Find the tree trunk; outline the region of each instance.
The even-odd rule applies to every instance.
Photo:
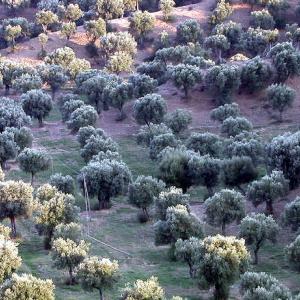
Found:
[[[217,300],[227,300],[229,297],[229,289],[226,285],[218,283],[216,283],[215,286],[214,299]]]
[[[43,119],[42,118],[38,118],[39,127],[43,127]]]
[[[117,118],[116,117],[116,121],[121,121],[125,119],[126,117],[126,115],[123,109],[123,105],[120,109],[119,107],[119,114]]]
[[[209,186],[207,186],[208,195],[209,197],[213,196],[213,188]]]
[[[281,123],[283,120],[283,113],[281,110],[279,113],[279,122]]]
[[[5,86],[5,95],[8,95],[10,90],[10,87],[7,83]]]
[[[32,171],[31,176],[31,184],[33,187],[34,181],[34,173]]]
[[[109,196],[107,197],[103,197],[100,195],[98,196],[99,206],[99,210],[108,209],[109,209],[110,204],[110,200]]]
[[[52,97],[52,101],[55,101],[55,97],[56,91],[52,89],[51,91]]]
[[[185,99],[188,99],[189,97],[189,91],[187,86],[182,87],[184,88],[184,91]]]
[[[222,232],[222,235],[225,236],[226,234],[226,226],[225,222],[222,222],[221,228]]]
[[[73,270],[72,267],[69,267],[69,271],[70,285],[73,285],[75,282],[73,274]]]
[[[256,265],[258,264],[258,254],[259,248],[256,247],[254,251],[254,260],[253,264]]]
[[[266,215],[273,215],[273,205],[271,200],[267,200],[266,203]]]
[[[182,190],[184,194],[186,193],[188,188],[186,188],[188,187],[184,185],[183,187],[182,185]]]
[[[104,296],[103,295],[102,290],[100,287],[99,292],[100,300],[104,300]]]
[[[16,236],[16,229],[15,216],[11,216],[10,218],[11,224],[12,237],[15,238]]]

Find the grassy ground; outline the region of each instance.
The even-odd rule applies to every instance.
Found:
[[[137,210],[129,206],[123,196],[113,200],[113,207],[108,211],[93,211],[89,223],[82,212],[82,220],[84,232],[83,237],[91,243],[91,254],[110,257],[119,261],[121,269],[121,276],[119,281],[113,289],[107,293],[106,299],[118,299],[126,282],[132,282],[139,278],[143,279],[153,275],[158,277],[168,296],[179,295],[188,299],[208,299],[208,293],[198,290],[196,282],[189,278],[187,268],[183,263],[169,261],[167,255],[167,247],[154,247],[153,224],[139,224],[136,216]],[[65,284],[67,273],[53,268],[50,254],[43,249],[42,238],[38,236],[31,220],[21,220],[17,222],[18,230],[22,236],[19,248],[23,261],[21,272],[29,272],[43,278],[52,278],[56,286],[56,300],[74,300],[98,299],[98,293],[87,293],[82,290],[79,285],[69,286]],[[60,129],[62,134],[55,139],[49,140],[49,133],[46,127],[35,132],[35,145],[47,149],[53,160],[53,164],[49,171],[38,174],[36,182],[36,186],[48,181],[51,175],[58,172],[71,175],[76,179],[77,175],[84,163],[80,155],[80,150],[75,138],[67,134],[67,129]],[[280,243],[276,245],[266,245],[260,253],[261,263],[253,270],[269,272],[285,283],[294,291],[299,291],[300,274],[290,269],[284,258],[284,245]],[[157,167],[145,154],[148,150],[137,145],[133,137],[124,137],[117,140],[120,147],[120,152],[125,162],[129,165],[134,177],[141,174],[157,176]],[[8,179],[23,179],[29,182],[29,176],[13,167],[8,175]],[[202,203],[205,189],[191,189],[192,203]],[[90,235],[99,240],[115,247],[127,253],[116,251],[86,236],[89,227]],[[84,210],[84,201],[78,190],[76,199],[79,206]],[[239,299],[238,284],[232,288],[232,299]],[[54,111],[48,121],[58,121],[57,111]],[[94,200],[92,206],[97,205]]]

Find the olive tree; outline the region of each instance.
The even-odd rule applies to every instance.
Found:
[[[68,224],[72,222],[76,222],[78,218],[79,208],[75,204],[75,199],[73,196],[58,192],[56,188],[49,191],[49,186],[47,189],[43,189],[44,192],[48,191],[48,195],[44,193],[42,195],[40,190],[40,197],[37,199],[38,201],[35,220],[39,233],[44,234],[44,245],[45,249],[51,249],[51,242],[56,226],[60,224]],[[41,202],[40,198],[44,198],[44,202]]]
[[[86,166],[82,168],[78,179],[81,188],[84,193],[86,188],[90,197],[97,196],[99,203],[99,209],[106,209],[110,207],[110,200],[111,198],[125,193],[132,178],[131,173],[126,164],[120,161],[110,160],[104,160],[101,162],[91,162]]]
[[[19,92],[24,93],[25,93],[30,90],[35,89],[40,89],[42,86],[42,81],[40,76],[35,74],[29,74],[25,73],[18,77],[13,81],[12,87]]]
[[[267,175],[261,178],[260,180],[254,181],[249,185],[247,193],[248,198],[252,201],[252,203],[256,206],[264,202],[266,203],[266,214],[273,214],[273,203],[279,200],[277,199],[287,194],[289,190],[289,180],[285,179],[283,173],[279,171],[274,171],[269,175]]]
[[[141,126],[137,134],[137,143],[140,144],[147,146],[149,146],[154,137],[163,134],[171,134],[172,132],[172,130],[163,123],[157,124],[150,123],[149,126],[145,125]]]
[[[298,235],[295,240],[286,247],[286,255],[292,267],[298,271],[300,270],[300,235]]]
[[[174,132],[172,133],[178,134],[184,132],[188,127],[192,121],[192,116],[190,112],[184,109],[176,109],[176,110],[170,113],[166,114],[164,121],[167,126]]]
[[[91,126],[95,126],[97,119],[98,115],[97,112],[92,106],[88,105],[83,105],[72,112],[68,121],[67,122],[67,127],[73,131],[71,132],[76,132],[82,127]]]
[[[58,16],[54,13],[52,11],[46,10],[40,10],[36,15],[36,23],[42,26],[44,33],[46,33],[47,35],[48,26],[51,24],[57,23],[58,21]]]
[[[84,28],[86,32],[86,34],[88,38],[92,44],[95,44],[96,40],[106,34],[106,25],[105,21],[101,18],[96,19],[98,20],[90,20],[85,22],[84,24]]]
[[[39,172],[45,171],[46,170],[50,168],[51,160],[50,156],[44,151],[42,150],[26,148],[18,155],[18,160],[20,168],[23,171],[31,174],[31,185],[33,185],[34,181],[34,176]]]
[[[275,25],[275,22],[273,17],[268,10],[264,9],[263,10],[250,12],[252,13],[251,14],[250,25],[256,28],[258,27],[264,29],[273,29]]]
[[[52,253],[52,259],[54,262],[54,266],[60,269],[67,269],[69,274],[69,284],[73,285],[75,282],[74,272],[75,268],[79,265],[88,254],[89,248],[89,244],[82,240],[78,243],[75,242],[69,239],[65,240],[61,238],[53,240],[51,255]]]
[[[18,250],[17,245],[14,241],[10,240],[8,236],[3,236],[5,235],[0,234],[0,255],[1,259],[0,276],[0,283],[2,284],[5,280],[6,279],[21,266],[21,262],[22,260],[18,253]]]
[[[15,158],[18,152],[18,146],[14,139],[14,136],[10,133],[7,131],[3,131],[5,132],[0,133],[0,164],[2,169],[5,169],[7,160]]]
[[[241,113],[240,112],[239,105],[236,103],[232,103],[228,104],[225,104],[216,108],[211,111],[210,115],[211,119],[217,121],[222,122],[226,119],[230,117],[234,118],[239,117]]]
[[[249,60],[243,65],[241,73],[241,84],[242,88],[247,90],[250,93],[261,90],[262,89],[266,86],[272,77],[272,72],[271,68],[269,64],[259,57],[255,57],[255,58]]]
[[[31,215],[33,206],[33,195],[32,197],[33,188],[28,184],[21,181],[7,181],[2,183],[0,187],[0,219],[2,220],[6,218],[10,218],[12,235],[15,238],[17,233],[16,228],[16,218],[23,217],[28,217]]]
[[[237,91],[241,83],[240,78],[240,68],[235,65],[230,65],[222,64],[224,65],[214,66],[208,69],[205,79],[206,84],[211,92],[217,97],[220,104],[225,104],[223,103],[231,102],[231,95],[236,91]]]
[[[157,80],[156,80],[149,76],[145,74],[136,74],[129,76],[128,81],[129,85],[130,83],[133,89],[133,93],[134,97],[139,98],[145,96],[145,95],[154,93],[156,89],[158,83]]]
[[[230,3],[225,0],[218,0],[216,8],[213,11],[211,16],[210,17],[209,21],[211,25],[213,25],[221,23],[226,20],[226,18],[230,16],[232,14],[233,10],[233,9]]]
[[[267,216],[263,214],[254,214],[252,213],[244,218],[241,222],[240,229],[240,236],[245,239],[246,243],[253,248],[254,256],[254,264],[258,264],[258,253],[261,248],[266,241],[276,242],[276,238],[279,230],[279,226],[276,223],[272,216]]]
[[[165,21],[169,21],[170,20],[173,9],[173,8],[175,5],[176,4],[174,0],[160,0],[159,5],[159,7],[163,14],[163,17]]]
[[[79,244],[82,230],[82,225],[78,223],[72,222],[71,223],[65,224],[58,224],[55,228],[53,234],[53,240],[60,238],[61,238],[65,240],[69,239]]]
[[[222,122],[221,131],[224,134],[228,137],[234,137],[239,134],[246,131],[251,131],[253,127],[250,121],[243,117],[238,117],[232,118],[234,117],[229,117]]]
[[[158,196],[155,199],[155,214],[157,219],[159,220],[166,221],[168,207],[180,205],[187,206],[185,207],[189,208],[189,204],[190,196],[187,194],[183,194],[182,190],[174,187],[170,187],[170,188],[160,192]]]
[[[94,155],[97,155],[100,151],[103,152],[111,151],[112,152],[117,152],[118,150],[118,145],[110,138],[104,138],[100,136],[98,136],[92,135],[86,142],[86,143],[83,147],[80,152],[80,154],[86,162],[88,162],[92,159]]]
[[[168,184],[173,185],[177,187],[182,188],[183,192],[186,193],[189,187],[193,185],[194,181],[194,178],[189,170],[189,162],[196,153],[190,150],[186,150],[183,146],[179,148],[166,148],[161,154],[161,155],[158,167],[159,167],[159,176],[162,180]]]
[[[57,173],[52,175],[51,175],[49,183],[53,186],[57,188],[58,190],[59,191],[66,194],[74,194],[75,189],[75,185],[74,180],[70,175],[63,176],[61,173]]]
[[[16,39],[20,37],[22,34],[22,29],[20,25],[13,26],[9,25],[5,27],[4,38],[5,40],[11,44],[11,51],[14,52],[16,47]]]
[[[70,118],[72,113],[77,109],[85,105],[83,101],[81,100],[70,100],[66,102],[65,102],[60,109],[62,117],[62,121],[65,122],[67,122]]]
[[[243,192],[242,185],[250,182],[254,180],[257,176],[257,170],[254,165],[250,157],[244,156],[239,157],[233,157],[229,159],[224,160],[222,166],[223,176],[223,180],[226,185],[230,187],[237,187]]]
[[[293,102],[296,96],[296,91],[293,89],[284,84],[274,84],[270,86],[269,86],[267,90],[267,100],[269,103],[272,109],[279,112],[279,118],[280,122],[282,122],[283,116],[282,116],[284,111],[285,112],[288,108],[292,107]]]
[[[283,216],[283,220],[285,224],[291,226],[291,227],[293,231],[297,231],[300,227],[300,197],[296,197],[294,200],[289,203],[287,203],[284,209]]]
[[[203,31],[200,26],[200,25],[196,20],[192,19],[191,20],[187,20],[178,25],[176,29],[177,39],[180,43],[182,43],[186,44],[190,42],[195,43],[200,42],[203,38]]]
[[[212,35],[206,38],[204,43],[206,47],[212,49],[219,62],[222,62],[222,53],[226,51],[230,48],[230,44],[225,35],[219,34],[214,34],[216,35]]]
[[[136,11],[129,19],[130,25],[130,29],[136,34],[140,41],[140,43],[143,43],[145,39],[147,34],[152,31],[155,25],[155,18],[152,14],[147,11],[141,12],[143,11]]]
[[[124,13],[124,4],[122,0],[97,0],[95,4],[95,9],[99,17],[103,18],[106,21],[112,19],[121,17]]]
[[[195,155],[191,157],[188,163],[188,171],[193,183],[202,185],[206,187],[208,192],[209,196],[213,196],[213,188],[216,187],[219,182],[220,173],[221,169],[220,170],[221,165],[219,160],[211,157],[208,155],[203,156]]]
[[[288,288],[283,285],[275,278],[271,275],[263,272],[258,273],[254,272],[247,272],[241,276],[241,288],[243,295],[243,299],[253,300],[260,299],[278,299],[287,300],[291,299],[291,294]]]
[[[27,92],[21,96],[22,106],[26,114],[38,120],[40,126],[43,126],[43,119],[48,116],[50,112],[52,109],[52,104],[51,97],[46,93],[41,90],[36,89],[38,90],[31,90]]]
[[[162,96],[158,94],[149,94],[143,97],[142,97],[135,101],[133,109],[134,118],[138,124],[142,125],[146,124],[148,126],[152,123],[161,123],[166,113],[167,109],[166,103]]]
[[[199,279],[199,283],[200,287],[207,288],[214,286],[215,290],[214,295],[214,299],[229,299],[229,288],[239,277],[243,273],[247,270],[249,258],[249,254],[243,240],[232,237],[226,237],[219,235],[215,236],[209,236],[203,239],[199,250],[197,276]]]
[[[65,38],[66,36],[67,41],[67,43],[74,34],[75,34],[77,29],[76,24],[75,22],[64,22],[62,25],[61,29],[61,33]]]
[[[219,157],[222,151],[222,139],[217,135],[212,133],[206,132],[208,133],[192,133],[188,138],[186,142],[186,147],[189,149],[199,153],[201,156],[205,155],[209,155],[213,157]]]
[[[234,190],[226,189],[222,189],[221,191],[216,193],[205,201],[205,208],[206,220],[210,225],[217,226],[221,226],[222,231],[222,235],[225,235],[226,231],[226,225],[230,224],[235,221],[238,222],[245,217],[245,200],[242,194]]]
[[[83,289],[91,293],[94,289],[99,290],[100,300],[104,300],[104,294],[103,296],[104,289],[112,288],[114,284],[118,279],[119,266],[117,261],[113,261],[107,258],[99,258],[95,256],[91,256],[93,257],[88,257],[83,260],[78,266],[76,270],[77,274],[76,276],[80,283]]]
[[[163,134],[154,136],[149,145],[149,152],[150,158],[154,160],[158,158],[161,152],[168,147],[172,148],[176,148],[180,143],[176,138],[174,134],[172,133],[165,133],[167,134]]]
[[[181,88],[183,88],[184,92],[185,98],[189,98],[189,90],[195,86],[196,84],[201,82],[202,78],[202,76],[199,68],[195,66],[183,64],[179,64],[170,68],[170,76],[176,87]]]
[[[13,274],[11,279],[7,280],[0,289],[0,296],[2,300],[21,299],[25,295],[30,299],[36,299],[55,300],[54,291],[55,287],[51,279],[40,279],[29,274],[23,274],[19,275],[17,274]]]
[[[83,148],[86,144],[88,140],[91,136],[98,136],[104,138],[102,139],[106,139],[106,135],[104,131],[102,129],[93,127],[94,126],[88,126],[84,127],[81,127],[78,132],[77,136],[77,140],[79,143],[81,148]]]
[[[128,191],[128,199],[129,203],[141,209],[143,214],[143,219],[141,216],[140,220],[149,220],[149,214],[148,210],[150,206],[154,203],[154,199],[164,190],[165,186],[164,182],[155,178],[151,176],[139,176],[134,182],[129,184]]]
[[[107,70],[112,73],[116,73],[118,75],[122,72],[131,72],[132,66],[134,62],[133,58],[132,57],[129,53],[125,52],[117,52],[110,56],[110,57],[106,65],[106,70]]]

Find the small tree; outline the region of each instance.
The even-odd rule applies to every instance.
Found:
[[[248,183],[254,180],[257,176],[257,170],[254,166],[252,161],[250,157],[240,156],[242,157],[233,157],[230,159],[224,160],[222,167],[223,175],[223,179],[225,184],[231,187],[238,187],[242,192],[243,190],[241,186],[243,184],[244,184]]]
[[[245,239],[246,243],[253,247],[254,255],[254,264],[258,264],[258,253],[263,244],[268,240],[272,242],[276,242],[276,238],[279,230],[278,226],[272,217],[273,216],[267,216],[263,214],[250,214],[244,218],[241,222],[240,231],[240,236]]]
[[[184,109],[176,109],[174,112],[170,113],[168,113],[165,117],[165,122],[168,127],[173,131],[173,133],[177,134],[181,133],[187,129],[189,125],[192,121],[192,116],[190,112]]]
[[[79,244],[82,230],[82,225],[74,222],[70,222],[72,223],[64,224],[58,224],[55,228],[53,234],[53,239],[55,240],[59,238],[61,238],[65,240],[69,239]]]
[[[36,20],[37,24],[41,25],[45,34],[47,34],[48,25],[53,24],[58,22],[58,16],[54,13],[52,11],[46,10],[40,10],[36,15]]]
[[[133,283],[135,284],[130,285],[128,284],[126,288],[123,291],[122,295],[122,299],[127,300],[133,300],[146,299],[146,297],[150,300],[161,300],[165,299],[165,294],[163,288],[159,285],[158,278],[154,277],[150,277],[149,279],[142,281],[144,280],[138,280]]]
[[[95,126],[96,124],[97,119],[98,115],[97,112],[92,106],[88,105],[85,105],[78,108],[71,114],[69,121],[67,121],[67,127],[73,131],[71,132],[77,132],[81,127],[90,126]]]
[[[163,221],[166,221],[167,215],[167,209],[172,206],[174,207],[178,205],[183,205],[187,207],[188,208],[189,207],[189,203],[190,197],[188,194],[183,194],[181,189],[175,188],[176,187],[172,187],[168,189],[159,193],[158,197],[155,198],[155,210],[156,218]]]
[[[244,117],[240,117],[232,118],[234,117],[229,117],[222,122],[221,131],[224,134],[228,137],[234,137],[239,134],[246,131],[251,131],[253,127],[252,123],[245,118]]]
[[[35,89],[40,89],[42,86],[42,82],[41,77],[35,74],[34,75],[30,74],[22,74],[22,75],[16,78],[13,82],[13,88],[18,91],[22,93],[25,93],[30,90]]]
[[[176,30],[177,32],[177,38],[180,43],[186,44],[191,42],[192,43],[196,43],[202,41],[203,37],[203,31],[201,28],[199,23],[195,20],[191,19],[192,20],[187,20],[177,26]]]
[[[98,15],[106,21],[123,16],[124,12],[124,2],[120,0],[97,0],[95,5],[95,9]]]
[[[286,249],[286,254],[289,261],[293,268],[294,268],[298,271],[300,271],[300,235],[298,235],[295,240],[295,241],[288,245]]]
[[[36,212],[37,214],[35,219],[39,232],[45,236],[44,241],[44,245],[45,249],[51,249],[51,242],[56,226],[60,224],[68,224],[74,222],[78,219],[78,215],[79,209],[75,204],[75,200],[73,196],[64,194],[56,191],[57,189],[53,190],[53,186],[52,189],[48,195],[43,194],[39,196],[37,200],[39,200],[38,205]],[[44,198],[42,203],[40,198]]]
[[[60,173],[55,173],[57,174],[53,174],[50,178],[50,184],[55,187],[61,192],[67,194],[74,194],[75,188],[75,186],[74,179],[69,175],[64,176]]]
[[[211,119],[217,121],[222,122],[226,119],[230,117],[235,118],[240,116],[240,112],[239,105],[236,103],[232,103],[230,104],[225,104],[216,108],[212,110],[210,115]]]
[[[143,43],[145,39],[147,34],[151,31],[152,31],[155,25],[155,18],[152,14],[147,11],[141,12],[143,11],[138,11],[133,14],[133,15],[129,20],[130,24],[130,28],[137,36],[138,37],[141,44]]]
[[[22,29],[20,25],[13,26],[9,25],[5,27],[5,31],[4,36],[5,40],[11,44],[11,51],[14,52],[16,47],[16,39],[20,37],[22,34]]]
[[[189,162],[196,153],[190,150],[187,150],[183,147],[175,149],[171,148],[166,149],[160,154],[159,171],[159,177],[168,184],[173,185],[177,187],[182,188],[183,192],[186,193],[188,188],[193,185],[194,179],[193,175],[189,172]]]
[[[70,100],[66,102],[65,102],[60,109],[62,117],[62,121],[65,122],[67,122],[70,118],[72,113],[77,109],[83,106],[85,106],[84,102],[81,100]]]
[[[99,259],[97,256],[93,256],[84,259],[79,265],[77,269],[77,277],[79,280],[83,289],[90,292],[95,289],[99,291],[100,296],[100,300],[104,300],[103,293],[104,289],[111,288],[116,281],[118,280],[118,276],[119,266],[117,261],[112,261],[107,258],[103,258]]]
[[[85,241],[81,240],[78,244],[70,239],[65,240],[61,238],[59,238],[53,241],[52,250],[52,258],[54,262],[54,266],[60,269],[68,269],[69,275],[69,282],[71,285],[75,284],[74,270],[84,259],[88,254],[89,249],[89,245]]]
[[[226,225],[227,225],[235,221],[238,222],[245,217],[245,200],[241,193],[228,189],[224,189],[219,192],[215,194],[210,198],[208,198],[205,202],[206,211],[205,209],[206,218],[207,222],[211,225],[216,226],[221,226],[222,231],[222,235],[225,235],[226,229]]]
[[[264,202],[266,203],[266,214],[273,214],[273,203],[279,200],[278,198],[287,194],[289,190],[289,182],[284,176],[282,172],[278,171],[274,171],[269,175],[267,175],[261,178],[260,180],[254,181],[248,186],[247,195],[254,205],[254,206],[258,206],[260,204]]]
[[[171,76],[172,79],[175,85],[179,88],[183,88],[185,96],[185,98],[188,98],[189,94],[188,93],[190,89],[194,87],[196,83],[200,83],[202,79],[202,76],[199,68],[195,66],[188,65],[182,64],[180,64],[170,68]]]
[[[27,114],[32,117],[37,119],[39,123],[40,126],[43,126],[43,119],[48,116],[50,112],[52,109],[52,104],[51,97],[47,94],[45,93],[41,90],[31,90],[21,96],[22,105],[25,112]]]
[[[70,22],[74,22],[80,19],[83,15],[83,13],[78,4],[73,4],[71,3],[67,5],[65,12],[65,18]]]
[[[65,22],[62,24],[61,31],[62,35],[67,38],[67,44],[68,42],[73,35],[75,34],[77,29],[76,24],[75,22]]]
[[[255,58],[248,60],[242,68],[241,77],[241,84],[243,89],[247,89],[248,92],[252,93],[256,91],[258,91],[264,88],[270,80],[272,77],[272,71],[270,65],[259,57],[255,57]]]
[[[125,52],[117,52],[111,56],[108,61],[106,67],[107,70],[112,73],[116,73],[118,75],[122,72],[130,72],[132,68],[133,63],[134,63],[133,59],[131,55]]]
[[[104,138],[102,139],[106,139],[106,137],[105,133],[102,129],[93,127],[94,126],[87,126],[85,127],[81,127],[78,132],[77,136],[77,140],[79,143],[81,148],[83,148],[84,147],[91,136],[100,137]]]
[[[1,185],[0,190],[0,219],[2,220],[6,218],[10,218],[11,224],[12,236],[16,237],[17,232],[16,231],[16,218],[21,217],[28,217],[32,214],[33,200],[32,194],[33,190],[29,184],[27,184],[22,181],[7,181]]]
[[[222,141],[220,137],[214,134],[210,133],[192,133],[190,137],[187,139],[186,143],[186,147],[191,150],[192,150],[197,153],[198,152],[201,156],[205,155],[209,155],[213,157],[219,157],[222,151]]]
[[[216,95],[220,104],[224,104],[231,101],[231,95],[236,91],[237,91],[240,85],[240,68],[235,65],[228,65],[224,64],[217,66],[211,67],[206,74],[205,81],[210,91],[215,95]]]
[[[149,94],[135,101],[133,109],[134,111],[134,117],[137,123],[141,125],[145,124],[148,126],[152,123],[161,123],[163,120],[165,113],[166,115],[167,108],[165,100],[160,95],[156,94]]]
[[[19,275],[17,274],[13,274],[11,279],[7,280],[3,286],[0,290],[0,296],[2,300],[21,299],[25,295],[30,299],[36,299],[55,300],[54,291],[55,287],[52,281],[48,279],[45,280],[37,278],[29,274],[23,274]]]
[[[18,253],[18,250],[17,245],[13,241],[9,240],[8,236],[3,236],[5,235],[0,234],[0,255],[1,259],[0,274],[0,283],[2,284],[4,281],[6,279],[21,266],[22,259],[21,258]]]
[[[117,152],[118,150],[118,145],[110,138],[104,138],[100,136],[98,136],[92,135],[86,142],[86,143],[82,149],[80,155],[84,158],[85,162],[89,162],[93,157],[93,156],[98,154],[100,152],[108,152],[106,151]]]
[[[4,169],[5,169],[6,165],[6,161],[10,159],[14,159],[16,156],[18,152],[18,147],[15,141],[14,140],[14,136],[8,132],[6,131],[1,133],[0,134],[0,160],[1,168]]]
[[[64,70],[60,65],[50,64],[51,65],[46,65],[42,68],[41,73],[41,75],[44,81],[50,86],[52,93],[52,98],[54,101],[56,92],[63,86],[65,85],[68,80],[68,76],[67,76],[65,71]]]
[[[81,172],[78,178],[81,189],[85,192],[86,188],[90,197],[97,196],[99,203],[99,209],[106,209],[110,207],[110,201],[111,197],[117,196],[122,194],[127,190],[128,186],[131,181],[131,173],[128,168],[126,164],[120,161],[110,160],[104,160],[101,162],[91,162],[85,167],[81,169]]]
[[[296,197],[292,202],[286,204],[283,215],[283,218],[285,225],[290,225],[293,231],[297,231],[300,227],[300,197]]]
[[[210,36],[205,39],[205,46],[213,50],[215,54],[215,57],[217,57],[219,62],[222,62],[222,53],[230,48],[230,44],[225,35],[220,34],[216,34]]]
[[[129,83],[124,82],[114,85],[108,86],[104,92],[105,95],[110,106],[111,106],[118,109],[119,111],[119,116],[115,120],[120,121],[126,118],[126,114],[123,109],[125,103],[132,99],[133,95],[133,89],[131,84]]]
[[[158,84],[156,80],[147,75],[143,74],[136,74],[129,76],[128,81],[129,85],[130,83],[133,89],[133,93],[134,97],[139,98],[145,96],[145,95],[154,93]]]
[[[174,0],[160,0],[159,5],[159,7],[163,14],[163,17],[165,21],[169,21],[171,19],[171,15],[173,10],[173,8],[175,5],[176,4]]]
[[[212,158],[208,155],[203,156],[193,155],[188,163],[188,170],[190,175],[193,179],[193,184],[199,184],[203,185],[207,188],[209,196],[213,196],[213,188],[217,185],[219,181],[220,169],[220,162],[218,159]]]
[[[45,49],[45,47],[48,41],[48,37],[47,34],[43,33],[40,33],[38,36],[39,43],[41,44],[41,50],[39,54],[39,56],[43,58],[45,57],[47,53]]]
[[[177,140],[173,133],[165,133],[167,134],[163,134],[155,136],[154,136],[150,143],[149,147],[150,151],[149,150],[150,158],[154,160],[158,158],[161,152],[168,147],[172,148],[176,148],[180,142]]]
[[[281,284],[277,279],[270,275],[266,273],[262,272],[258,273],[252,272],[247,272],[241,276],[241,289],[244,295],[244,299],[254,300],[259,299],[283,299],[287,300],[291,298],[291,294],[288,288]]]
[[[296,91],[293,89],[284,84],[272,84],[267,90],[267,99],[270,105],[273,110],[277,110],[279,113],[279,118],[280,122],[282,122],[282,118],[283,112],[287,110],[288,108],[292,107],[292,104],[296,96]]]
[[[26,148],[19,154],[18,159],[19,165],[21,170],[27,173],[31,173],[31,185],[33,185],[34,181],[34,177],[36,173],[44,171],[48,169],[49,169],[51,163],[51,159],[45,151],[27,148]]]
[[[178,239],[175,244],[175,256],[180,260],[188,264],[189,268],[189,274],[191,278],[195,278],[197,271],[197,257],[198,253],[201,248],[201,239],[194,237],[192,237],[186,240]]]
[[[251,12],[251,16],[250,25],[251,25],[256,28],[258,27],[264,29],[273,29],[275,25],[275,22],[273,17],[269,12],[268,10],[264,9],[263,10]]]
[[[84,23],[84,27],[88,38],[92,44],[95,44],[96,40],[106,34],[106,25],[105,21],[101,18],[96,19],[98,20],[93,20],[87,21]]]
[[[203,239],[199,253],[198,260],[199,266],[197,275],[199,279],[199,283],[201,287],[208,288],[213,285],[215,289],[214,299],[229,299],[229,288],[241,274],[245,272],[247,268],[249,259],[249,254],[243,240],[238,239],[234,237],[226,237],[219,235],[213,236],[213,237],[209,236]]]
[[[210,17],[210,24],[213,25],[221,23],[226,20],[226,18],[230,16],[232,14],[233,10],[233,9],[230,3],[225,0],[219,0],[216,7],[213,11],[212,15]]]
[[[136,181],[130,184],[128,188],[128,199],[129,203],[141,209],[142,209],[144,219],[141,218],[141,220],[149,220],[149,214],[148,210],[150,206],[154,203],[154,199],[162,192],[165,187],[165,185],[162,181],[157,179],[150,176],[139,176]]]

